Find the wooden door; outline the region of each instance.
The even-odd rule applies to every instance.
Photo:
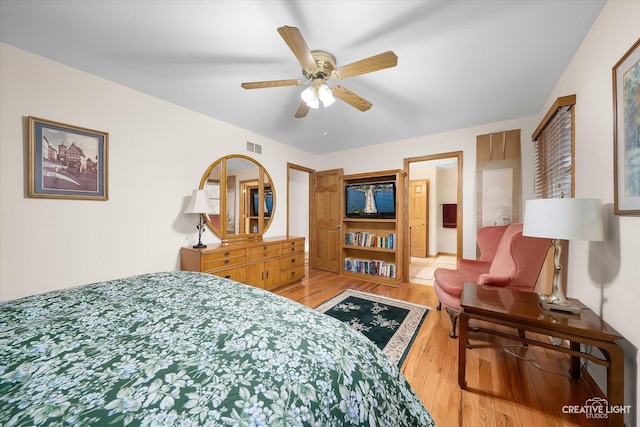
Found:
[[[428,239],[429,219],[428,202],[429,198],[428,191],[428,180],[411,180],[409,183],[409,210],[408,208],[410,235],[410,256],[415,257],[428,257]]]
[[[263,282],[264,288],[265,290],[269,290],[279,286],[281,282],[280,258],[276,258],[264,262],[265,266],[264,265],[265,274]]]
[[[259,288],[268,290],[279,286],[281,282],[280,269],[280,259],[278,258],[248,264],[247,269],[247,278],[246,283]]]
[[[333,272],[339,272],[340,266],[340,252],[341,232],[340,228],[342,215],[341,191],[340,184],[343,173],[342,168],[333,170],[313,172],[313,194],[311,198],[311,229],[309,263],[310,267]]]
[[[264,273],[265,267],[264,262],[254,262],[256,263],[251,263],[247,265],[247,276],[246,283],[252,286],[260,288],[264,288]]]

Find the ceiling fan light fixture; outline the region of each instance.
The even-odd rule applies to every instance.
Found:
[[[325,108],[333,104],[337,98],[363,112],[368,110],[373,106],[370,102],[338,84],[330,87],[325,83],[329,80],[339,80],[397,66],[398,57],[393,51],[389,51],[338,67],[334,56],[323,50],[310,50],[299,29],[295,27],[285,25],[276,29],[290,49],[302,67],[302,74],[305,78],[305,84],[312,83],[300,93],[302,99],[294,116],[296,118],[302,118],[306,116],[310,109],[318,109],[321,100]],[[303,81],[296,79],[278,80],[252,82],[245,82],[240,85],[245,89],[252,89],[302,85]]]
[[[332,89],[325,83],[323,83],[318,86],[318,96],[321,101],[322,101],[325,108],[331,105],[335,102],[335,99],[332,94]]]
[[[315,109],[319,108],[319,98],[318,93],[315,86],[310,86],[301,92],[301,99],[311,108]]]

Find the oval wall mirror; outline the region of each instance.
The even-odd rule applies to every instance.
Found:
[[[249,157],[242,155],[230,155],[221,158],[212,163],[203,174],[199,188],[205,190],[213,207],[213,213],[203,216],[206,223],[210,230],[224,242],[230,240],[261,237],[270,225],[275,211],[275,190],[270,176],[260,163]]]

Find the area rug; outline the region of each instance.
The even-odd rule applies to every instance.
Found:
[[[373,342],[397,365],[401,366],[413,342],[418,331],[430,309],[428,307],[353,290],[347,290],[318,306],[316,310],[338,319],[363,334]]]

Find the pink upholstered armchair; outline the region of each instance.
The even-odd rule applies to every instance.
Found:
[[[460,300],[464,282],[469,282],[484,285],[499,286],[526,291],[533,291],[551,242],[550,239],[527,237],[522,235],[522,224],[513,224],[509,225],[485,227],[478,231],[477,242],[481,252],[480,260],[460,259],[455,270],[439,268],[434,271],[434,288],[440,302],[438,309],[444,304],[451,318],[452,326],[451,337],[456,338],[456,325],[460,310]]]

